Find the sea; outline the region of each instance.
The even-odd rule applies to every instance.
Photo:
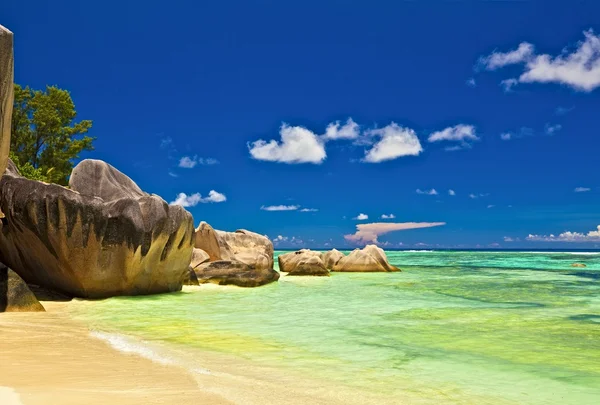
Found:
[[[514,251],[387,251],[389,262],[403,270],[397,273],[331,273],[330,277],[282,276],[278,282],[257,288],[206,285],[186,288],[180,293],[151,296],[113,298],[99,301],[75,301],[68,309],[73,317],[87,323],[93,336],[103,339],[119,350],[144,356],[166,364],[177,363],[185,352],[185,364],[191,373],[210,373],[203,363],[203,354],[227,356],[282,375],[326,381],[329,389],[352,389],[360,395],[381,397],[381,403],[458,404],[600,405],[600,252]],[[571,267],[576,262],[587,267]]]

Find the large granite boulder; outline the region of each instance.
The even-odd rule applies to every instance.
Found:
[[[14,86],[13,82],[14,76],[13,34],[7,29],[0,25],[0,173],[4,173],[7,166],[10,144],[12,112],[13,108]]]
[[[243,229],[239,229],[234,232],[216,231],[219,238],[223,260],[236,260],[261,269],[272,269],[274,262],[273,258],[274,248],[272,242],[265,236]]]
[[[255,268],[239,261],[214,261],[200,265],[194,269],[195,273],[200,284],[211,283],[221,285],[234,285],[242,287],[255,287],[264,285],[279,280],[279,273],[272,269],[263,269]]]
[[[199,265],[207,262],[211,260],[209,256],[205,251],[201,249],[193,248],[192,256],[190,265],[192,269],[198,266]]]
[[[194,247],[203,250],[209,255],[210,261],[222,260],[222,259],[226,260],[230,257],[222,258],[220,240],[215,230],[206,222],[202,221],[199,226],[195,229],[194,242]],[[227,252],[223,253],[227,256]]]
[[[324,264],[327,269],[332,269],[344,256],[345,255],[335,248],[327,252],[321,254],[321,258]]]
[[[100,298],[118,295],[135,295],[179,291],[191,260],[193,245],[193,222],[191,214],[179,206],[169,205],[158,196],[145,193],[129,178],[105,162],[94,160],[84,160],[75,167],[71,175],[70,188],[26,179],[20,176],[11,161],[0,183],[0,207],[6,216],[2,221],[0,236],[0,260],[15,270],[25,281],[75,297]]]
[[[341,272],[387,272],[402,271],[394,266],[390,265],[384,251],[380,248],[374,245],[367,245],[365,248],[352,251],[349,255],[342,258],[333,266],[332,271]]]
[[[272,242],[265,236],[243,229],[230,232],[215,230],[206,222],[201,222],[195,231],[194,242],[194,247],[203,250],[209,255],[210,261],[224,260],[227,261],[239,261],[254,267],[268,270],[273,268],[273,254],[274,250]]]
[[[24,281],[13,271],[4,265],[0,263],[0,312],[35,312],[46,311]]]
[[[320,253],[307,249],[303,249],[298,251],[284,254],[278,256],[279,267],[280,271],[288,273],[288,275],[294,275],[325,276],[329,276],[329,272],[322,261]]]

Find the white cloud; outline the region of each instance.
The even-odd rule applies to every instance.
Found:
[[[384,214],[382,216],[381,214],[381,219],[395,219],[395,215],[393,214],[388,214],[390,215]]]
[[[281,143],[274,140],[267,142],[262,139],[248,144],[249,151],[252,157],[258,160],[278,162],[292,164],[306,163],[321,164],[327,157],[323,141],[313,132],[303,127],[297,126],[290,126],[284,122],[280,129]]]
[[[476,87],[477,83],[476,85],[476,80],[474,78],[470,78],[466,80],[466,82],[467,86],[472,87]]]
[[[491,204],[487,206],[488,209],[493,208],[496,206]]]
[[[300,246],[304,244],[304,240],[294,237],[296,236],[289,237],[281,235],[278,235],[277,237],[273,239],[274,246],[275,245],[279,245],[283,243],[287,243],[289,245],[296,245]]]
[[[360,224],[356,225],[357,231],[353,234],[345,235],[344,238],[350,242],[360,244],[375,243],[375,244],[379,243],[378,237],[389,232],[414,229],[433,227],[445,225],[445,222],[437,222],[429,223],[425,222],[421,223],[407,222],[409,223],[376,223]]]
[[[430,195],[438,195],[438,192],[434,189],[433,188],[429,190],[425,190],[417,189],[416,192],[417,194]]]
[[[513,87],[515,87],[519,82],[517,79],[513,78],[508,78],[510,79],[501,80],[500,85],[503,89],[505,93],[509,93],[512,92]]]
[[[196,156],[192,157],[187,156],[183,156],[180,160],[178,166],[181,168],[194,168],[197,164],[197,158]]]
[[[518,79],[518,83],[555,83],[565,85],[579,91],[590,92],[600,86],[600,36],[594,34],[594,30],[583,31],[584,39],[578,42],[575,48],[565,49],[557,56],[552,56],[548,54],[535,54],[532,45],[525,42],[520,44],[517,50],[506,53],[495,52],[486,57],[480,58],[479,65],[488,70],[493,70],[511,64],[524,64],[524,69]]]
[[[600,225],[598,225],[597,230],[593,231],[589,231],[588,233],[583,233],[567,231],[562,233],[557,236],[553,234],[547,235],[534,235],[530,234],[526,239],[529,241],[558,242],[600,242]]]
[[[260,207],[261,210],[270,211],[293,211],[298,210],[300,206],[298,205],[280,205],[264,206],[264,205]]]
[[[393,122],[382,128],[365,131],[365,135],[370,136],[378,136],[382,138],[375,143],[371,149],[365,152],[365,156],[362,160],[363,162],[376,163],[384,161],[391,160],[404,156],[418,156],[423,150],[419,140],[414,130],[402,127]]]
[[[361,212],[358,216],[353,218],[355,220],[366,220],[368,219],[368,215],[362,213]]]
[[[554,125],[546,124],[545,127],[545,133],[548,135],[552,135],[561,130],[562,128],[563,127],[559,124]]]
[[[302,212],[316,212],[320,210],[313,208],[312,208],[303,208],[299,211]]]
[[[574,190],[574,192],[578,192],[576,193],[582,192],[586,192],[591,191],[591,188],[585,187],[576,187]]]
[[[480,197],[485,197],[489,195],[489,193],[483,193],[477,194],[471,193],[470,195],[469,193],[469,198],[474,199],[476,199]]]
[[[341,139],[348,140],[353,140],[359,137],[360,133],[360,126],[356,123],[349,117],[345,124],[341,125],[339,121],[331,123],[327,126],[325,134],[321,136],[325,140],[337,140]]]
[[[522,42],[516,50],[510,51],[505,53],[501,52],[495,52],[485,57],[481,57],[478,62],[478,67],[488,70],[494,70],[508,65],[521,63],[530,59],[534,52],[534,46],[526,42]]]
[[[199,203],[218,203],[226,201],[226,197],[225,195],[214,190],[210,190],[208,197],[202,197],[200,193],[196,193],[189,195],[185,193],[179,193],[176,199],[169,204],[180,205],[184,207],[191,207],[195,206]]]
[[[509,132],[504,133],[500,134],[500,138],[505,141],[507,141],[511,139],[512,138],[512,134]]]
[[[435,132],[429,135],[428,142],[449,141],[460,141],[479,140],[475,132],[475,127],[471,125],[460,124],[455,126],[446,128],[443,130]]]
[[[454,190],[450,189],[448,191],[448,195],[453,196],[457,195],[456,194]]]
[[[514,242],[514,239],[510,237],[506,236],[502,239],[506,242]]]

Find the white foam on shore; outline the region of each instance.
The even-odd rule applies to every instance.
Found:
[[[0,386],[0,404],[5,405],[24,405],[21,401],[20,396],[15,390],[9,387]]]
[[[149,344],[129,337],[113,333],[109,333],[97,331],[91,331],[90,336],[108,343],[113,349],[126,354],[137,355],[163,365],[178,366],[185,368],[193,374],[204,374],[209,375],[212,373],[209,370],[197,367],[189,368],[173,359],[163,355],[152,349]]]

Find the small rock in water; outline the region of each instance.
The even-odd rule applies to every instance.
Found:
[[[582,263],[574,263],[570,266],[572,267],[583,268],[587,267],[586,264]]]

